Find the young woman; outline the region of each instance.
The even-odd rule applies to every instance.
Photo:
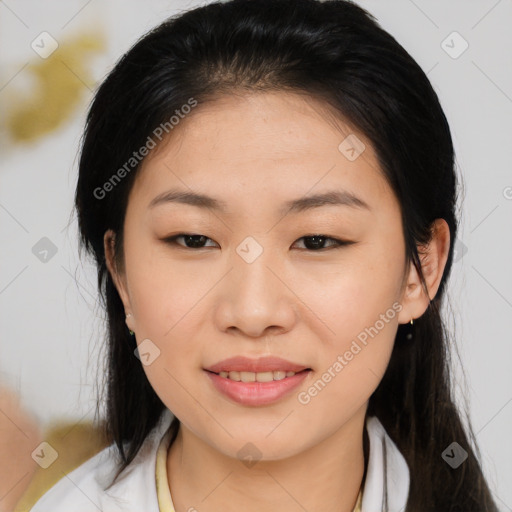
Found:
[[[61,480],[37,502],[32,511],[272,511],[497,511],[479,464],[471,430],[466,432],[453,400],[447,361],[448,340],[440,310],[451,266],[458,219],[454,216],[457,190],[451,132],[433,88],[416,62],[366,11],[348,1],[282,0],[238,0],[208,4],[169,19],[142,38],[118,63],[97,92],[89,113],[80,160],[76,205],[83,246],[95,259],[108,320],[107,433],[112,444]]]

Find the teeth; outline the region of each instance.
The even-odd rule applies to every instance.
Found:
[[[290,377],[296,374],[292,371],[283,371],[253,372],[243,372],[233,371],[227,372],[223,371],[218,374],[222,377],[227,378],[231,380],[245,382],[269,382],[275,380],[281,380],[286,377]]]

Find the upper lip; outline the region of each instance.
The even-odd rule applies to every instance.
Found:
[[[242,356],[237,356],[223,360],[205,369],[215,373],[234,371],[254,372],[283,371],[288,371],[299,372],[305,369],[310,369],[307,366],[295,363],[276,357],[262,357],[257,359],[253,359]]]

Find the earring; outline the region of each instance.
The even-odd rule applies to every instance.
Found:
[[[411,317],[410,323],[411,327],[409,328],[409,332],[407,333],[406,338],[407,340],[411,340],[413,337],[413,320]]]
[[[133,332],[130,328],[129,331],[129,333],[132,337],[134,334],[134,330]],[[128,317],[132,316],[129,312],[126,316],[126,319],[128,319]]]

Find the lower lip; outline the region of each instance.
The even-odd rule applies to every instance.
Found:
[[[311,370],[302,371],[291,377],[286,377],[280,380],[267,382],[241,382],[222,377],[219,375],[205,370],[208,376],[217,390],[225,395],[232,400],[243,405],[255,406],[271,404],[277,401],[299,386],[309,374]]]

